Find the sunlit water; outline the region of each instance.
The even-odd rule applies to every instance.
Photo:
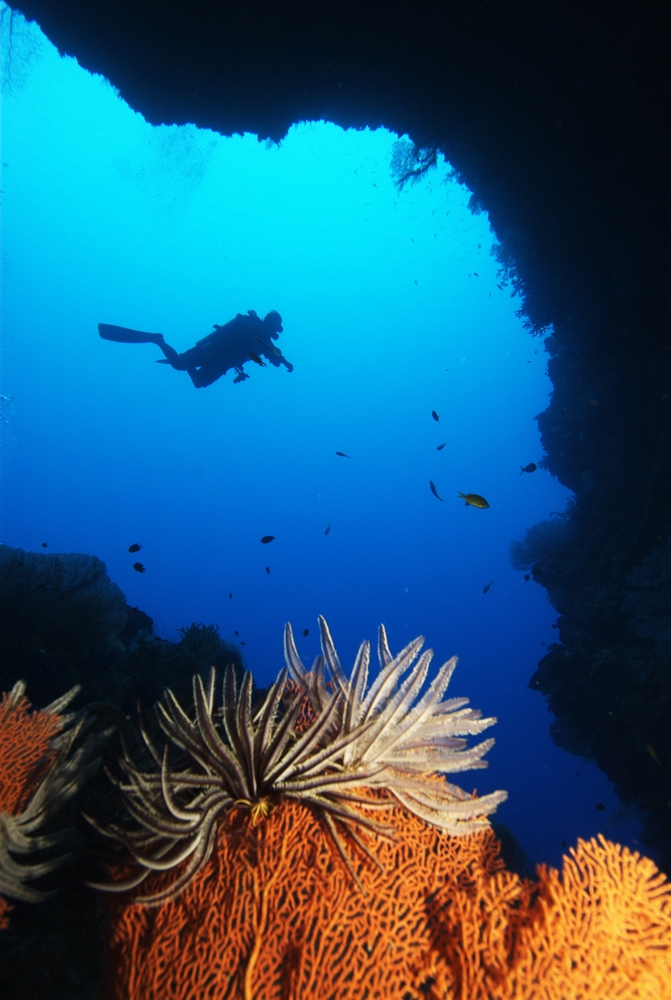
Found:
[[[443,164],[414,186],[398,191],[389,172],[393,133],[353,132],[325,123],[296,124],[278,148],[249,135],[226,138],[191,127],[151,127],[118,98],[110,85],[63,58],[32,28],[23,41],[3,105],[3,332],[1,393],[14,399],[5,408],[1,541],[30,550],[93,553],[102,558],[130,604],[147,611],[166,638],[190,622],[217,623],[224,638],[242,640],[245,663],[262,686],[282,665],[282,626],[289,619],[301,635],[299,649],[309,663],[318,651],[316,616],[326,615],[344,663],[351,664],[358,644],[385,622],[393,652],[421,632],[441,662],[455,652],[461,659],[449,692],[498,717],[489,770],[462,774],[462,787],[511,792],[496,817],[512,827],[532,860],[559,864],[563,846],[602,830],[615,839],[636,844],[637,825],[625,817],[604,775],[552,745],[545,700],[527,687],[556,617],[542,589],[511,568],[507,546],[529,526],[564,507],[569,494],[543,470],[520,476],[520,467],[543,457],[534,416],[546,407],[551,389],[542,342],[523,331],[509,287],[500,289],[488,220],[467,210],[469,195]],[[157,364],[157,347],[103,342],[97,335],[98,321],[162,333],[180,351],[238,312],[280,310],[285,326],[278,345],[296,370],[248,367],[250,380],[234,386],[231,373],[205,390],[195,390],[187,375]],[[466,507],[457,492],[485,495],[489,510]],[[133,570],[132,542],[141,542],[142,576]]]

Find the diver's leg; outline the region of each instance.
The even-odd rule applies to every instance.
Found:
[[[167,344],[162,337],[161,340],[156,342],[167,360],[173,367],[178,368],[179,366],[179,353],[174,348]]]
[[[221,377],[227,369],[221,366],[209,365],[211,366],[203,366],[198,369],[194,368],[188,368],[187,371],[195,388],[203,388],[209,386]]]

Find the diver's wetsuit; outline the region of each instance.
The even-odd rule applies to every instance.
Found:
[[[179,353],[166,343],[162,334],[145,333],[105,324],[99,324],[99,334],[104,339],[127,343],[154,343],[160,348],[166,358],[159,363],[169,364],[175,369],[187,372],[196,388],[209,386],[232,368],[237,372],[234,382],[241,382],[249,377],[242,366],[250,360],[262,365],[261,356],[265,357],[273,366],[278,367],[283,364],[289,372],[293,371],[293,366],[272,343],[282,330],[282,318],[276,311],[270,311],[262,321],[253,310],[249,310],[247,314],[237,314],[235,318],[222,326],[215,325],[215,330],[184,353]]]

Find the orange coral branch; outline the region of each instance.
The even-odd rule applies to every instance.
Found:
[[[31,704],[22,691],[17,698],[14,692],[3,693],[0,703],[0,811],[15,815],[22,810],[39,780],[46,771],[55,753],[51,741],[63,726],[58,715],[38,710],[32,710]]]
[[[154,909],[135,904],[127,897],[112,900],[109,972],[105,995],[108,1000],[202,1000],[213,995],[231,1000],[299,1000],[337,996],[339,1000],[386,1000],[391,996],[453,1000],[562,1000],[661,999],[671,981],[671,887],[651,861],[603,839],[581,842],[566,860],[562,874],[540,866],[537,881],[524,880],[505,869],[491,828],[462,838],[449,836],[408,813],[390,809],[384,816],[397,827],[394,843],[368,834],[384,867],[384,873],[360,856],[357,872],[367,894],[358,893],[319,819],[303,804],[282,800],[271,815],[254,828],[248,810],[231,813],[212,859],[180,896]],[[151,875],[153,892],[167,884],[175,873]]]

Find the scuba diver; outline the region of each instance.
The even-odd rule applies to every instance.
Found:
[[[181,354],[165,342],[163,333],[147,333],[102,323],[98,325],[99,334],[102,339],[123,343],[152,343],[157,345],[165,356],[157,362],[188,373],[195,387],[202,388],[210,385],[232,368],[236,371],[235,384],[250,378],[244,370],[244,364],[251,361],[265,368],[264,356],[275,368],[284,365],[290,373],[294,367],[273,344],[283,330],[281,315],[273,309],[261,320],[254,310],[248,310],[246,315],[240,313],[222,327],[214,323],[214,331]]]

